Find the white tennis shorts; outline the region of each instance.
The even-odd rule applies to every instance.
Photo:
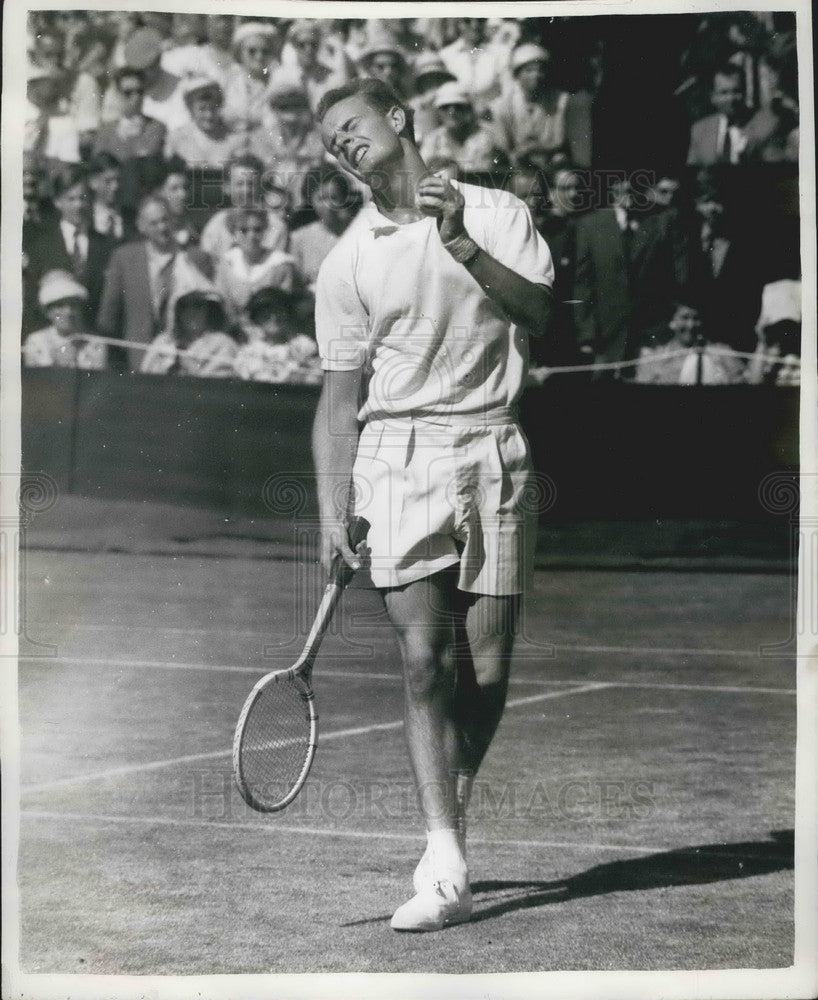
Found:
[[[355,512],[370,521],[371,576],[376,588],[399,587],[459,563],[458,588],[464,591],[499,596],[523,592],[532,568],[536,526],[536,510],[532,498],[532,475],[529,445],[511,411],[505,411],[473,417],[419,417],[369,420],[361,434],[354,466]]]

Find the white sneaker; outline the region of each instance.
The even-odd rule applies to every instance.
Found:
[[[413,874],[413,883],[416,893],[420,893],[425,885],[434,878],[431,853],[428,843],[424,852]],[[458,836],[462,853],[465,859],[465,837]]]
[[[429,881],[433,880],[432,871],[431,853],[428,844],[413,874],[413,885],[416,893],[420,893],[424,887],[428,885]]]
[[[413,898],[398,908],[391,920],[391,928],[397,931],[423,932],[440,930],[444,927],[469,921],[472,910],[472,895],[468,885],[460,891],[450,879],[443,878],[431,882],[427,881]]]

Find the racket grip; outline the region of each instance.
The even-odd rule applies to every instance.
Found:
[[[348,585],[354,575],[354,570],[345,563],[341,556],[337,554],[332,565],[329,583],[342,589]],[[366,518],[356,516],[351,521],[347,529],[350,547],[354,550],[358,544],[366,539],[370,526]]]

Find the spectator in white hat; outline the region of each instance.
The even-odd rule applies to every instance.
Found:
[[[272,23],[263,21],[249,21],[241,24],[234,32],[233,43],[236,59],[236,63],[227,70],[225,81],[225,118],[237,130],[248,134],[262,123],[267,91],[272,74],[279,64],[280,40],[278,29]]]
[[[224,86],[228,69],[235,63],[232,40],[236,18],[227,14],[199,15],[186,15],[176,14],[174,18],[174,36],[177,44],[164,52],[161,58],[161,65],[167,71],[183,78],[187,76],[206,76],[214,79]]]
[[[406,58],[403,52],[391,38],[385,36],[369,43],[362,52],[359,59],[359,75],[378,79],[392,87],[399,96],[405,97],[408,87],[408,66]]]
[[[448,69],[452,72],[471,99],[478,114],[485,112],[491,101],[498,97],[504,88],[508,65],[508,50],[504,47],[493,43],[486,38],[486,22],[485,18],[464,17],[457,20],[458,39],[440,51],[440,56]]]
[[[767,383],[782,386],[800,386],[800,368],[802,308],[801,279],[783,279],[766,284],[763,289],[761,310],[756,328],[758,340],[756,351],[748,366],[746,380],[753,384]]]
[[[23,357],[26,367],[59,367],[89,369],[102,369],[106,367],[106,347],[98,341],[82,339],[81,335],[87,332],[85,313],[88,297],[88,291],[66,271],[54,270],[44,275],[40,283],[38,297],[39,305],[49,320],[50,326],[30,333],[23,344]]]
[[[187,77],[181,84],[181,91],[190,116],[189,122],[168,132],[164,156],[169,159],[177,155],[190,166],[211,169],[221,168],[238,152],[245,142],[245,136],[232,130],[225,121],[222,113],[224,104],[224,92],[221,85],[211,77]]]
[[[61,165],[80,162],[79,135],[76,125],[71,117],[60,113],[59,105],[61,84],[64,78],[52,69],[30,66],[27,75],[27,104],[25,109],[24,152],[31,155],[47,172],[55,172]]]
[[[436,93],[435,105],[443,121],[442,125],[430,132],[421,143],[420,154],[424,161],[437,157],[443,157],[455,160],[462,171],[469,172],[487,172],[506,169],[508,162],[505,151],[500,148],[493,130],[488,126],[478,122],[472,103],[460,83],[443,83]]]
[[[525,43],[511,52],[511,68],[513,76],[513,85],[491,105],[491,115],[499,137],[513,156],[525,155],[533,148],[554,152],[566,145],[566,111],[569,99],[568,93],[549,86],[548,75],[550,56],[547,50],[537,44]]]
[[[414,113],[414,133],[417,142],[421,142],[425,136],[441,124],[435,103],[436,92],[444,83],[456,81],[454,75],[448,70],[437,52],[423,52],[416,57],[413,68],[415,94],[408,102]]]

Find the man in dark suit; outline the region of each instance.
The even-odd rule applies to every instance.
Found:
[[[576,264],[574,291],[579,348],[588,359],[598,363],[635,359],[643,345],[650,344],[656,332],[663,328],[675,294],[686,282],[686,261],[674,210],[638,213],[629,181],[616,182],[613,191],[613,207],[598,209],[579,219],[576,228]]]
[[[86,169],[81,164],[67,166],[55,176],[53,183],[53,200],[57,215],[32,228],[26,235],[23,298],[24,307],[23,324],[24,333],[36,328],[40,323],[37,303],[37,289],[42,278],[48,271],[61,270],[70,272],[87,290],[89,315],[93,317],[101,296],[104,271],[108,260],[116,245],[113,239],[98,233],[92,228],[90,214],[91,200]]]
[[[775,251],[768,227],[760,226],[758,217],[739,224],[740,213],[733,210],[725,194],[726,177],[707,175],[699,179],[695,202],[695,223],[689,240],[691,281],[701,305],[702,317],[713,339],[739,351],[752,352],[756,345],[755,323],[760,311],[762,290]],[[759,246],[758,231],[765,232],[765,245]]]
[[[149,344],[164,326],[167,308],[176,282],[179,249],[174,237],[167,206],[163,199],[151,194],[141,202],[137,216],[137,228],[142,238],[118,247],[112,255],[105,276],[104,287],[97,317],[97,330],[104,335],[141,344]],[[143,350],[111,351],[110,362],[112,367],[137,371],[143,355]]]
[[[715,71],[712,78],[711,103],[715,112],[697,121],[691,127],[687,164],[693,166],[711,166],[717,164],[735,164],[761,161],[765,159],[765,149],[781,129],[781,122],[778,115],[770,109],[760,109],[750,116],[746,106],[743,75],[738,67],[728,65]]]

